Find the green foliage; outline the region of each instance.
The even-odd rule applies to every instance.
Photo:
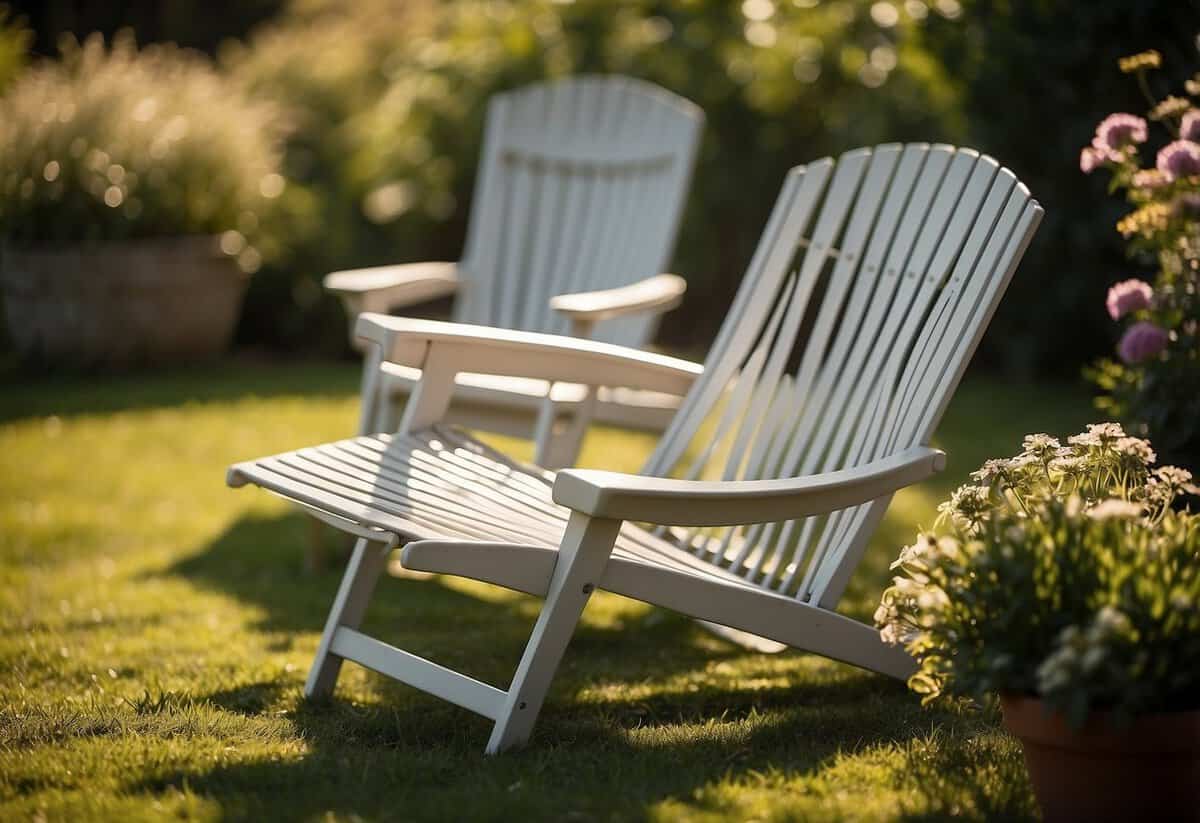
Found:
[[[1122,191],[1133,210],[1117,223],[1117,229],[1127,243],[1129,255],[1141,265],[1157,269],[1152,284],[1129,280],[1112,288],[1108,300],[1114,321],[1124,319],[1127,328],[1118,348],[1121,360],[1103,359],[1086,373],[1105,392],[1097,401],[1098,408],[1149,435],[1170,460],[1195,468],[1200,466],[1200,111],[1192,101],[1200,94],[1200,73],[1185,84],[1187,97],[1167,95],[1160,99],[1152,93],[1150,73],[1161,66],[1161,54],[1152,50],[1121,60],[1122,71],[1134,74],[1150,108],[1147,116],[1159,126],[1157,139],[1152,140],[1146,121],[1131,115],[1112,115],[1100,124],[1092,145],[1084,149],[1080,160],[1086,173],[1101,165],[1111,173],[1110,191]],[[1176,174],[1172,160],[1185,163],[1195,154],[1194,168]],[[1136,344],[1138,335],[1152,335],[1155,344],[1148,348]],[[1155,160],[1151,150],[1170,140]],[[1142,291],[1137,296],[1122,292],[1131,286]],[[1132,124],[1135,134],[1121,138]],[[1124,127],[1107,127],[1119,119]]]
[[[28,30],[23,19],[14,17],[7,6],[0,5],[0,92],[19,74],[27,61],[29,47],[33,37],[32,33]]]
[[[270,337],[311,336],[324,315],[314,283],[330,269],[406,260],[457,258],[461,249],[487,99],[500,90],[569,73],[620,72],[651,80],[697,102],[707,113],[706,131],[674,266],[692,284],[688,307],[667,320],[667,334],[678,342],[703,344],[720,324],[787,167],[860,145],[904,139],[954,139],[962,134],[957,87],[912,34],[922,18],[941,14],[921,0],[873,14],[870,0],[800,3],[751,0],[747,3],[647,0],[617,4],[593,0],[564,4],[540,0],[398,4],[378,0],[357,4],[294,3],[287,14],[223,54],[223,62],[241,84],[284,105],[297,125],[289,144],[287,167],[293,196],[304,196],[317,232],[292,238],[292,258],[273,279],[261,277],[250,297],[255,329]]]
[[[201,55],[166,46],[151,46],[139,52],[128,32],[116,38],[109,49],[98,35],[81,44],[65,38],[60,61],[41,61],[16,79],[0,100],[0,230],[7,245],[21,248],[102,243],[132,238],[223,233],[222,246],[250,272],[258,267],[263,251],[246,239],[264,240],[272,201],[283,190],[277,120],[270,105],[253,101],[229,87]]]
[[[1178,495],[1199,493],[1188,472],[1174,467],[1149,468],[1156,458],[1147,441],[1127,436],[1119,425],[1109,423],[1090,426],[1063,446],[1045,434],[1026,436],[1022,453],[1010,459],[988,461],[972,475],[978,484],[961,486],[939,510],[952,527],[947,535],[923,534],[892,565],[902,573],[885,593],[875,616],[886,641],[903,645],[920,663],[908,684],[928,702],[944,693],[979,698],[991,692],[1036,694],[1078,726],[1094,711],[1111,711],[1116,717],[1196,708],[1200,687],[1200,517],[1173,509]]]

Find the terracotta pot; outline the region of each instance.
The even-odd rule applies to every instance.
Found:
[[[7,250],[0,259],[0,282],[3,288],[8,330],[20,355],[65,365],[121,365],[202,359],[222,352],[230,343],[248,278],[219,248],[218,239],[209,235],[141,240],[98,247],[19,251]]]
[[[1001,698],[1005,728],[1021,740],[1031,782],[1046,821],[1122,821],[1149,820],[1200,821],[1200,711],[1146,715],[1117,730],[1104,716],[1093,716],[1078,732],[1071,729],[1060,714],[1048,712],[1040,700],[1007,694]]]

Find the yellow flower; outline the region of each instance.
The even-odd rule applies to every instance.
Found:
[[[1192,108],[1191,102],[1186,98],[1175,96],[1168,96],[1154,107],[1149,113],[1149,118],[1157,121],[1180,115]]]
[[[1136,54],[1121,58],[1118,63],[1121,72],[1126,73],[1133,73],[1145,69],[1159,68],[1161,65],[1161,54],[1155,50],[1149,50]]]
[[[1118,232],[1124,237],[1130,237],[1136,234],[1149,236],[1156,232],[1166,230],[1169,216],[1169,208],[1166,204],[1158,203],[1152,203],[1141,207],[1120,220],[1116,227]]]

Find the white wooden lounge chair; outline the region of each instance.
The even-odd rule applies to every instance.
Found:
[[[661,273],[671,254],[703,121],[702,112],[690,102],[652,84],[620,76],[586,76],[523,88],[493,97],[489,103],[482,154],[463,259],[457,263],[420,263],[338,272],[326,276],[325,287],[341,296],[351,318],[363,312],[386,312],[457,291],[453,314],[455,322],[588,337],[640,349],[652,339],[661,314],[679,304],[687,284],[681,277]],[[585,385],[464,372],[459,377],[451,419],[478,428],[529,437],[529,415],[539,415],[533,428],[537,463],[551,467],[573,465],[589,418],[661,432],[673,416],[681,398],[659,391]],[[420,379],[418,368],[385,361],[380,381],[382,404],[376,424],[383,430],[395,430],[396,411]]]
[[[254,483],[293,500],[359,538],[328,620],[305,694],[330,693],[343,660],[352,660],[495,720],[487,752],[497,752],[527,740],[562,654],[592,591],[604,589],[896,677],[910,674],[914,664],[904,651],[882,644],[875,629],[833,611],[893,493],[942,469],[945,455],[928,444],[948,402],[1043,213],[1011,172],[970,150],[919,144],[859,150],[792,169],[705,367],[593,341],[365,314],[357,329],[375,355],[422,368],[422,377],[396,434],[372,434],[235,465],[227,477],[232,486]],[[439,424],[457,373],[468,371],[673,391],[692,387],[641,476],[580,469],[553,473],[517,464],[458,431]],[[546,598],[509,688],[488,686],[357,631],[388,551],[398,545],[407,568],[474,578]]]

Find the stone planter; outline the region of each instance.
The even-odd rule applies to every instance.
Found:
[[[0,260],[0,273],[9,333],[22,357],[68,366],[118,366],[203,359],[223,352],[230,342],[248,279],[232,259],[221,252],[217,238],[208,235],[141,240],[89,248],[6,250]]]
[[[1030,778],[1046,821],[1124,821],[1145,820],[1200,821],[1200,710],[1136,717],[1127,728],[1114,728],[1104,716],[1093,717],[1078,731],[1071,729],[1060,714],[1047,712],[1041,700],[1021,696],[1001,695],[1005,729],[1021,740]]]

